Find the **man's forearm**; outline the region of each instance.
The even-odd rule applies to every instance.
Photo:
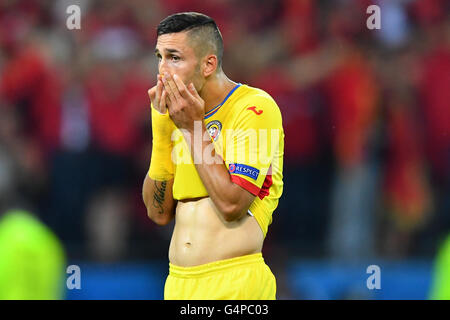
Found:
[[[148,216],[156,223],[160,225],[165,225],[171,221],[175,214],[175,208],[176,202],[173,198],[172,191],[173,183],[173,179],[168,181],[158,181],[152,179],[147,175],[144,182],[143,191],[143,200],[146,207]]]
[[[205,155],[204,150],[209,147],[212,142],[193,138],[193,133],[185,131],[184,134],[190,148],[191,154],[195,164],[198,173],[210,197],[216,206],[223,215],[225,220],[230,221],[237,219],[246,213],[254,197],[249,193],[231,181],[229,173],[222,159],[215,152],[213,147],[211,154]],[[202,123],[202,138],[206,132],[206,126]],[[201,142],[202,143],[194,143],[194,141]],[[186,135],[191,135],[187,138]],[[208,159],[203,158],[208,157]]]

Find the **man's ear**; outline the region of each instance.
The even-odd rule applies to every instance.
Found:
[[[218,64],[218,60],[216,55],[207,55],[204,59],[203,67],[204,65],[203,71],[203,75],[205,78],[209,76],[215,72],[217,68]]]

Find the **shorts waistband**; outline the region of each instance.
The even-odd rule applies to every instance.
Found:
[[[204,276],[215,272],[222,271],[233,268],[239,266],[256,263],[265,263],[261,252],[257,253],[238,257],[216,261],[209,263],[196,266],[188,267],[183,267],[174,265],[169,262],[169,275],[177,277],[190,278],[194,278]]]

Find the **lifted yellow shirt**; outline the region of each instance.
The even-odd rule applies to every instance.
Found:
[[[269,94],[262,90],[245,85],[237,84],[226,97],[223,102],[205,114],[204,121],[217,154],[221,156],[232,181],[256,196],[249,209],[249,214],[254,216],[262,230],[265,238],[269,226],[272,221],[272,213],[276,208],[283,189],[282,172],[283,167],[284,137],[281,114],[278,106]],[[175,129],[172,138],[173,142],[172,159],[174,163],[174,174],[173,197],[178,200],[208,196],[208,193],[197,172],[184,137],[180,130]]]

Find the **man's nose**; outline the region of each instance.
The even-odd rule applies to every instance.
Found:
[[[159,73],[160,75],[164,75],[165,72],[169,72],[170,71],[167,65],[167,63],[165,59],[163,59],[160,61],[159,68]]]

